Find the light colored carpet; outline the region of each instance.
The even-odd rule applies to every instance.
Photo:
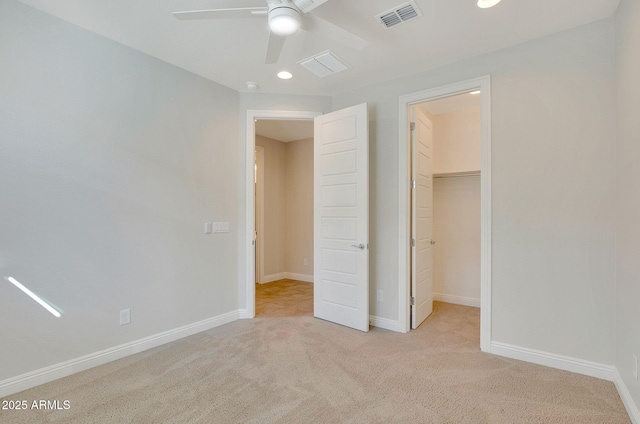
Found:
[[[393,423],[630,423],[629,418],[613,384],[606,381],[486,354],[479,351],[479,309],[437,302],[434,314],[417,330],[405,335],[374,328],[366,334],[308,316],[268,317],[238,321],[14,395],[6,399],[31,401],[35,399],[70,401],[71,409],[59,411],[0,411],[0,423]]]

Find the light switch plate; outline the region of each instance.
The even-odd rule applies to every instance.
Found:
[[[229,222],[214,222],[213,225],[213,233],[227,233],[230,231],[230,227]]]

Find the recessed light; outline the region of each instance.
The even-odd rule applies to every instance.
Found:
[[[291,79],[293,76],[291,72],[285,71],[281,71],[277,73],[278,78],[286,80]]]
[[[256,82],[248,81],[250,82],[246,82],[246,88],[253,91],[258,89],[258,84]]]
[[[494,6],[498,4],[501,0],[477,0],[477,6],[480,8],[489,8]]]
[[[481,90],[477,90],[469,92],[469,94],[474,95],[480,94],[481,92]]]

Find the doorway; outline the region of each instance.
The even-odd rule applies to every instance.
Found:
[[[256,263],[256,250],[260,249],[256,242],[256,187],[255,180],[256,176],[255,161],[256,141],[255,143],[256,125],[257,120],[312,120],[322,113],[318,112],[248,110],[245,129],[246,133],[245,153],[246,203],[245,236],[247,240],[246,262],[244,266],[245,272],[245,309],[241,314],[241,318],[255,318],[256,281],[262,276],[257,276]],[[264,255],[258,254],[260,263],[259,267],[263,267]]]
[[[314,317],[329,321],[366,332],[369,328],[369,283],[368,266],[369,262],[368,199],[369,176],[368,171],[368,105],[363,103],[328,113],[273,111],[247,111],[245,157],[246,198],[245,233],[247,244],[242,248],[245,255],[245,309],[240,312],[240,318],[255,318],[255,189],[254,184],[255,126],[258,119],[286,119],[291,120],[314,119],[314,208],[314,260]]]
[[[481,119],[479,90],[415,104],[410,106],[411,126],[411,166],[414,185],[411,192],[412,261],[411,272],[411,328],[416,329],[433,312],[435,301],[480,308],[480,174]]]
[[[313,315],[313,179],[314,157],[314,126],[312,120],[292,120],[258,119],[255,123],[256,181],[255,188],[256,292],[255,305],[256,317],[276,317]]]
[[[399,318],[400,328],[406,332],[411,328],[411,277],[412,255],[411,198],[412,186],[410,136],[411,107],[434,100],[479,90],[481,123],[480,146],[480,228],[480,349],[486,352],[490,352],[491,328],[491,261],[490,257],[491,247],[491,213],[490,100],[490,78],[487,76],[438,88],[401,96],[399,103],[399,182]]]

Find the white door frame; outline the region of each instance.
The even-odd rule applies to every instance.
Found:
[[[398,255],[399,259],[399,310],[399,329],[404,332],[408,332],[410,328],[410,248],[410,212],[409,201],[410,197],[409,126],[408,114],[410,106],[427,101],[471,91],[475,89],[481,90],[481,230],[481,290],[480,347],[483,352],[490,352],[491,332],[491,208],[491,114],[490,91],[490,75],[405,95],[399,97],[399,233]]]
[[[254,249],[255,241],[254,237],[255,231],[255,208],[254,165],[255,137],[255,121],[259,119],[268,120],[311,120],[315,117],[322,114],[322,112],[308,111],[255,110],[247,110],[246,124],[245,161],[245,172],[246,214],[245,223],[246,221],[245,268],[246,277],[245,296],[246,302],[245,309],[242,314],[242,318],[255,318],[255,253]]]

